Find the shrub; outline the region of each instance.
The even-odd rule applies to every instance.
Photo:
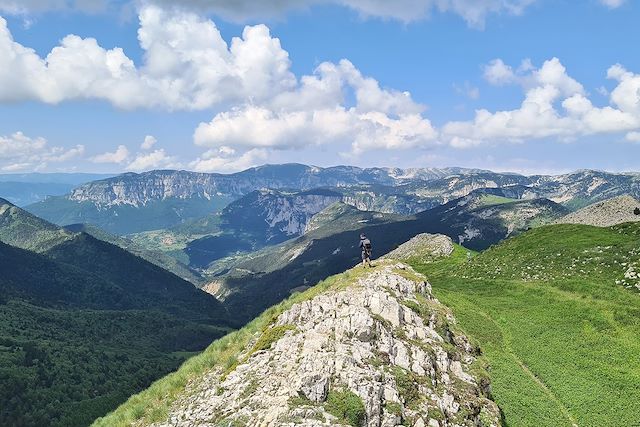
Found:
[[[335,390],[331,390],[328,395],[326,406],[326,410],[331,414],[347,422],[354,427],[360,427],[365,420],[366,413],[363,401],[358,395],[349,390],[339,391]]]

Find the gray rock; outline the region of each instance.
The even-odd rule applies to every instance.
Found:
[[[259,426],[336,426],[347,424],[330,413],[327,403],[333,393],[349,391],[360,399],[364,408],[363,426],[374,427],[405,425],[450,427],[455,426],[500,426],[498,407],[485,395],[478,379],[470,373],[469,366],[475,360],[465,337],[452,332],[442,337],[434,327],[433,318],[447,311],[431,294],[431,287],[416,273],[405,265],[383,262],[379,266],[364,275],[349,287],[327,291],[310,300],[298,303],[278,316],[272,327],[286,326],[291,328],[267,350],[237,357],[244,362],[224,378],[217,369],[189,384],[186,393],[176,401],[167,420],[155,426],[217,426],[236,425]],[[424,318],[410,308],[420,303],[430,314]],[[451,314],[441,321],[451,322],[450,331],[456,331]],[[479,419],[482,410],[484,422],[490,418],[488,425]]]
[[[447,236],[439,234],[433,234],[423,233],[417,235],[383,257],[387,259],[393,259],[404,260],[415,257],[422,258],[436,258],[448,256],[453,252],[454,247],[451,238]]]

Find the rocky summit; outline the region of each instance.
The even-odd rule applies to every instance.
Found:
[[[454,244],[450,237],[440,234],[420,233],[383,257],[389,259],[398,259],[403,260],[418,257],[423,259],[428,258],[436,258],[448,256],[454,251]]]
[[[605,227],[611,226],[628,222],[640,221],[640,215],[635,215],[634,210],[640,208],[640,201],[629,195],[625,195],[601,201],[588,206],[565,216],[556,221],[556,223],[566,223],[592,225],[596,226]]]
[[[478,357],[479,351],[464,335],[458,333],[453,316],[432,294],[430,285],[407,265],[390,260],[380,262],[372,269],[357,267],[319,291],[308,290],[309,298],[302,298],[278,315],[246,345],[233,366],[213,368],[189,382],[181,395],[172,405],[165,420],[154,426],[376,426],[500,426],[499,409],[490,398],[489,381]]]

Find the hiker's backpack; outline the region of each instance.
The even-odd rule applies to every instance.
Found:
[[[363,242],[363,246],[365,250],[366,253],[370,254],[372,249],[372,247],[371,243],[369,239],[365,239]]]

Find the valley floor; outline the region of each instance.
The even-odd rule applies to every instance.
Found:
[[[413,266],[428,277],[437,298],[452,309],[460,327],[479,343],[491,367],[492,393],[503,413],[505,426],[562,426],[634,426],[640,423],[640,300],[639,293],[615,283],[614,277],[624,277],[624,257],[637,257],[638,229],[597,229],[593,227],[554,226],[533,231],[468,260],[466,250],[458,247],[451,258],[435,263],[412,262]],[[544,270],[541,274],[530,274],[531,269]]]

